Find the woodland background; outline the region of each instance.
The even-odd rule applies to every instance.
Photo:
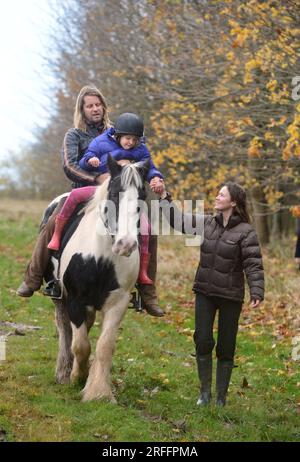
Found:
[[[292,259],[296,240],[291,237],[296,219],[300,203],[300,62],[300,0],[265,1],[149,0],[50,0],[54,23],[50,45],[44,56],[49,86],[49,124],[36,130],[34,142],[13,153],[0,172],[0,311],[0,336],[6,339],[6,360],[0,363],[0,441],[172,441],[300,441],[299,359],[300,345],[299,271]],[[144,118],[148,143],[156,163],[165,175],[167,186],[178,199],[204,198],[206,207],[210,207],[221,182],[232,179],[246,187],[257,229],[262,242],[266,281],[266,298],[257,311],[250,307],[247,294],[240,323],[236,358],[227,407],[220,410],[213,405],[200,411],[195,405],[199,390],[193,343],[194,320],[192,284],[200,253],[184,245],[183,236],[159,237],[157,286],[160,304],[167,314],[162,319],[129,310],[120,329],[111,379],[118,404],[93,402],[81,404],[79,385],[56,385],[54,375],[57,341],[52,302],[38,292],[28,300],[15,295],[34,246],[41,214],[49,199],[71,188],[62,171],[60,151],[65,131],[73,125],[72,117],[77,93],[84,84],[94,84],[101,89],[109,103],[111,121],[123,111],[136,111]],[[94,352],[100,324],[97,320],[91,334]]]
[[[62,172],[60,152],[65,131],[71,126],[76,97],[83,84],[94,84],[101,89],[108,101],[111,120],[124,111],[138,112],[144,119],[148,143],[156,163],[165,175],[167,184],[178,199],[205,198],[207,207],[211,204],[218,188],[223,181],[234,180],[246,187],[258,232],[263,243],[290,233],[294,226],[294,219],[290,209],[300,203],[300,145],[299,141],[300,111],[300,2],[296,0],[207,1],[203,0],[124,0],[120,1],[96,0],[50,0],[56,26],[53,30],[49,48],[44,57],[48,72],[54,82],[49,91],[49,122],[45,128],[37,129],[34,142],[13,153],[0,180],[1,195],[17,198],[49,199],[70,188],[70,184]],[[294,207],[294,215],[299,214],[299,208]]]

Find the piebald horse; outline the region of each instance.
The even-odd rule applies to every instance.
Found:
[[[67,383],[77,381],[86,381],[83,391],[83,401],[102,398],[114,399],[110,382],[110,372],[118,328],[128,306],[130,295],[138,276],[139,266],[138,233],[140,200],[144,200],[146,196],[144,182],[150,167],[149,163],[129,164],[121,167],[109,155],[108,164],[111,176],[102,185],[97,187],[95,194],[78,217],[79,223],[75,223],[66,244],[62,246],[59,269],[57,267],[57,260],[53,258],[54,274],[60,278],[63,290],[63,300],[53,300],[56,306],[56,320],[59,336],[59,349],[56,368],[56,379],[58,383]],[[91,348],[88,333],[94,322],[97,309],[102,315],[102,328],[97,344],[94,359],[89,370],[89,359]]]

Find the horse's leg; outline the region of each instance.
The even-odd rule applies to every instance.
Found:
[[[73,368],[71,374],[71,382],[80,381],[85,381],[88,375],[89,365],[88,367],[88,362],[91,350],[90,342],[88,336],[88,331],[87,322],[83,322],[80,327],[76,328],[75,324],[71,323],[73,335],[72,344],[72,350],[74,357]]]
[[[55,312],[56,324],[58,330],[59,338],[59,349],[57,358],[56,369],[56,382],[60,384],[66,384],[70,382],[70,376],[73,364],[73,355],[71,350],[72,336],[72,331],[69,316],[65,307],[61,300],[53,300],[56,308]]]
[[[86,401],[106,397],[115,402],[112,392],[110,382],[110,372],[118,328],[127,308],[130,298],[129,294],[122,289],[117,289],[114,293],[110,295],[102,310],[103,320],[101,334],[97,342],[95,358],[92,364],[86,385],[83,391],[83,401]]]
[[[86,314],[86,320],[87,328],[88,334],[95,321],[96,313],[96,309],[95,311],[93,307],[87,307]]]
[[[86,316],[87,331],[89,335],[89,332],[91,328],[94,324],[96,316],[96,310],[95,310],[91,307],[87,307]],[[91,361],[89,357],[89,365]]]

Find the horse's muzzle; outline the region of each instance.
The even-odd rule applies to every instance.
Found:
[[[129,257],[132,253],[137,247],[137,243],[136,239],[125,237],[124,238],[118,239],[114,244],[112,248],[113,253],[116,255]]]

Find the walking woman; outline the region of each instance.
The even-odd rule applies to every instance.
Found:
[[[223,185],[216,198],[215,203],[216,215],[204,215],[204,237],[200,252],[200,261],[196,274],[193,289],[196,295],[195,310],[195,330],[194,337],[198,370],[201,387],[197,405],[208,405],[211,400],[212,368],[212,354],[215,344],[213,333],[213,326],[217,310],[219,311],[218,322],[218,334],[216,350],[217,362],[216,385],[216,404],[224,407],[234,362],[234,358],[238,328],[238,323],[245,294],[244,273],[246,276],[250,291],[251,305],[253,309],[258,307],[264,298],[264,273],[261,252],[256,232],[250,223],[250,219],[246,203],[246,194],[243,188],[234,182],[228,182]],[[174,227],[174,212],[176,208],[169,193],[165,190],[161,196],[161,207],[165,215],[169,217],[171,226]],[[189,216],[184,214],[180,231],[185,232],[184,222],[196,223],[196,216]]]

